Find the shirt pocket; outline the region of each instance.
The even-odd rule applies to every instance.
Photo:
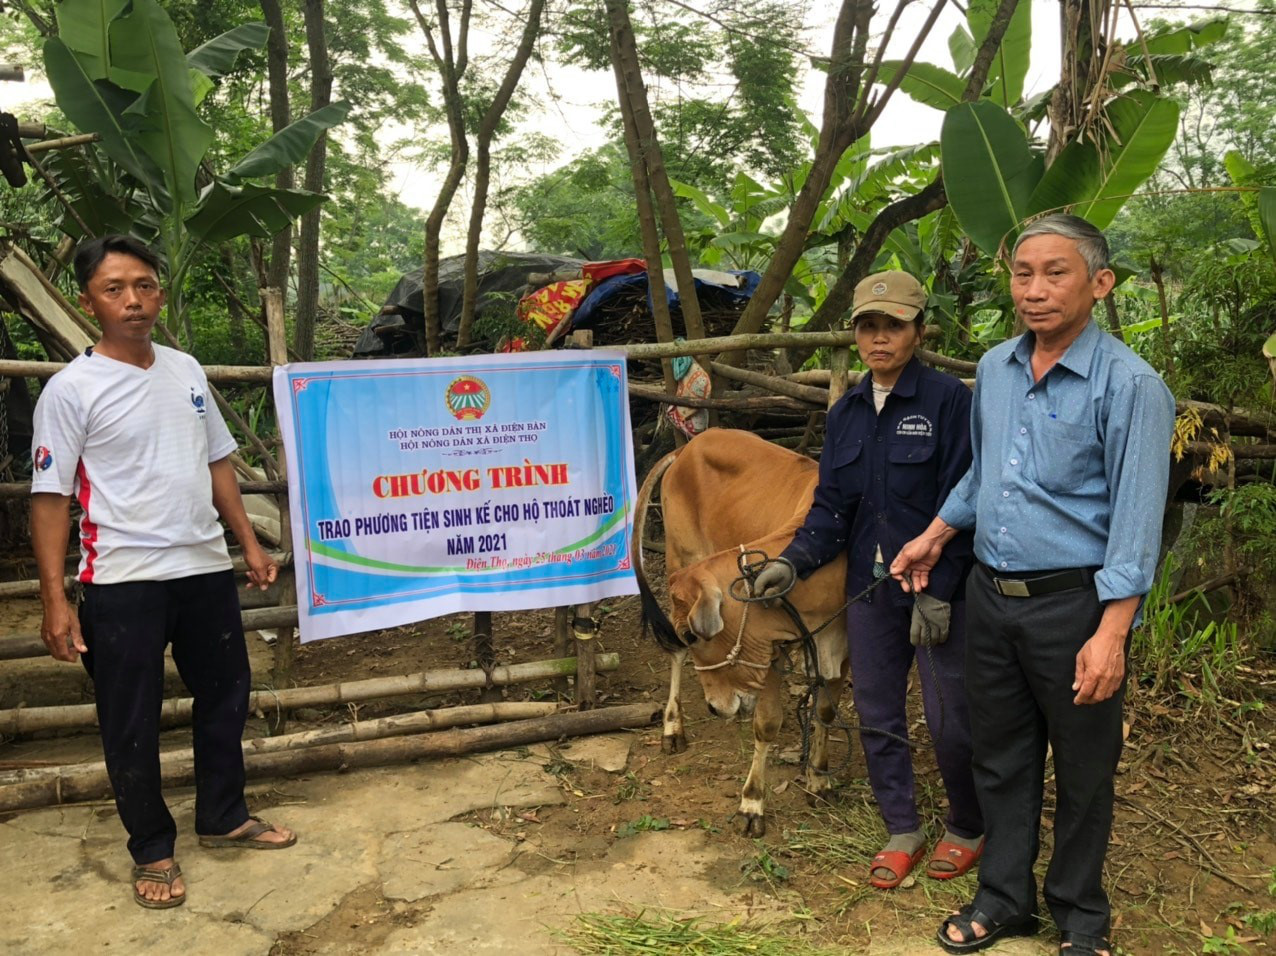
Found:
[[[834,477],[838,488],[844,498],[858,500],[862,494],[864,485],[863,474],[864,467],[863,442],[857,441],[833,449],[831,463]]]
[[[886,482],[892,496],[924,510],[932,507],[937,491],[934,460],[936,445],[930,444],[900,442],[888,445]]]
[[[1048,492],[1075,493],[1086,478],[1097,447],[1097,438],[1093,428],[1082,424],[1075,424],[1043,417],[1032,428],[1032,451],[1037,483]]]

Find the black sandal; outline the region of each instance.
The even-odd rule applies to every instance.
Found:
[[[1110,955],[1113,951],[1110,943],[1106,938],[1068,931],[1061,931],[1060,956],[1098,956],[1105,953]]]
[[[950,953],[967,953],[981,950],[1005,938],[1029,936],[1035,935],[1039,929],[1039,923],[1036,915],[1003,923],[999,923],[975,907],[973,903],[965,906],[957,913],[945,919],[937,932],[936,938],[941,947]],[[956,928],[962,936],[961,942],[949,938],[947,931],[949,927]],[[976,936],[973,923],[977,923],[987,931],[984,936]],[[1077,950],[1070,956],[1081,956],[1086,950]]]

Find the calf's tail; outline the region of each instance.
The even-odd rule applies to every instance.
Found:
[[[687,645],[678,635],[651,588],[644,568],[642,543],[644,539],[646,522],[649,505],[663,475],[676,459],[680,450],[675,450],[662,458],[651,468],[640,489],[636,504],[634,530],[632,541],[632,561],[640,591],[643,630],[651,632],[660,646],[666,651],[673,652],[685,650]]]

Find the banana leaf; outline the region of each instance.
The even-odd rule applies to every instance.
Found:
[[[136,123],[133,117],[125,117],[125,110],[137,99],[132,93],[124,91],[105,81],[94,81],[84,64],[59,37],[51,37],[45,41],[43,49],[45,68],[58,107],[79,131],[100,134],[102,149],[118,164],[153,193],[157,190],[163,192],[163,176],[155,162],[139,149],[134,133]]]
[[[304,159],[324,131],[344,121],[351,108],[347,101],[341,100],[313,112],[275,134],[252,150],[222,177],[229,183],[237,184],[249,179],[273,175],[282,169],[295,164]]]
[[[1204,21],[1200,23],[1181,27],[1171,26],[1164,28],[1164,32],[1152,31],[1145,33],[1140,49],[1145,45],[1149,54],[1184,54],[1216,43],[1224,37],[1228,28],[1228,18],[1217,18]]]
[[[108,31],[110,23],[127,7],[129,0],[63,0],[55,7],[55,15],[58,27],[57,35],[76,56],[81,63],[85,73],[91,80],[99,80],[107,78],[110,61]]]
[[[946,114],[941,133],[941,160],[945,189],[950,203],[962,227],[979,248],[990,256],[996,256],[1003,242],[1011,241],[1026,213],[1029,199],[1042,176],[1044,159],[1032,150],[1023,131],[1007,111],[987,99],[955,107]]]
[[[1031,0],[1019,0],[1005,32],[988,77],[991,84],[987,95],[996,103],[1008,108],[1022,98],[1025,80],[1030,62],[1031,30]],[[967,12],[967,21],[975,44],[979,46],[987,35],[998,5],[997,0],[971,0]]]
[[[187,54],[187,63],[190,68],[198,71],[210,79],[220,78],[232,69],[240,52],[261,49],[267,42],[270,30],[264,22],[249,22],[238,26],[208,41]]]
[[[965,26],[959,24],[948,39],[948,45],[955,71],[959,74],[965,74],[970,70],[977,54],[977,45]]]
[[[1273,256],[1276,257],[1276,187],[1264,186],[1259,190],[1258,203],[1258,212],[1263,232]]]
[[[110,81],[143,94],[125,113],[140,119],[134,140],[162,171],[166,188],[175,206],[196,201],[195,172],[213,140],[213,131],[197,114],[189,70],[174,24],[155,0],[133,0],[131,13],[114,21],[110,28],[111,50]],[[134,81],[138,76],[151,77],[144,87]]]
[[[215,181],[202,192],[196,211],[184,222],[190,234],[203,244],[215,243],[246,235],[259,238],[270,238],[294,220],[322,203],[326,196],[302,190],[285,190],[252,184],[237,186]]]
[[[1122,67],[1111,74],[1113,88],[1120,89],[1136,81],[1150,82],[1154,73],[1158,84],[1162,88],[1175,85],[1202,86],[1211,84],[1214,65],[1198,56],[1187,54],[1154,54],[1149,58],[1139,53],[1131,53]]]
[[[1137,90],[1116,98],[1105,107],[1105,118],[1112,128],[1102,130],[1098,143],[1076,140],[1068,144],[1047,171],[1031,197],[1028,211],[1035,213],[1070,207],[1072,212],[1102,229],[1109,225],[1130,196],[1153,174],[1177,133],[1179,106],[1175,101],[1144,90]]]
[[[899,88],[917,102],[942,110],[946,110],[960,103],[966,82],[955,74],[935,65],[923,62],[913,62],[901,82]],[[903,66],[903,60],[882,61],[877,80],[879,84],[890,84]]]

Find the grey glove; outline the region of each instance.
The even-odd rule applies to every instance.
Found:
[[[913,646],[932,647],[943,643],[948,639],[951,617],[951,604],[920,591],[916,596],[910,624],[910,641]]]
[[[791,589],[796,580],[796,572],[794,566],[786,559],[781,557],[769,561],[763,569],[752,582],[752,596],[774,598],[786,593]]]

